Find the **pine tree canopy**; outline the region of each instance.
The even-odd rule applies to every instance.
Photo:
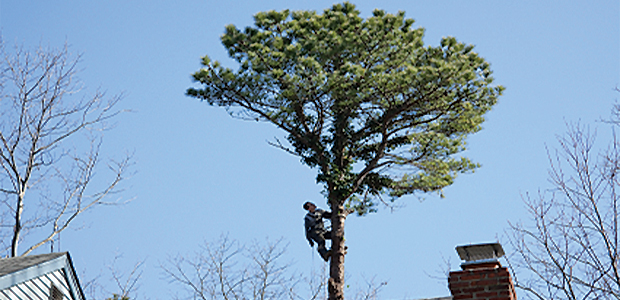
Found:
[[[225,107],[233,116],[251,120],[270,122],[285,131],[287,141],[275,140],[274,145],[300,157],[302,162],[318,171],[317,182],[324,184],[329,204],[355,208],[359,214],[375,211],[378,201],[388,202],[407,194],[437,192],[452,184],[457,174],[472,171],[479,166],[460,154],[466,149],[466,136],[480,130],[486,112],[490,110],[502,92],[503,86],[494,85],[489,63],[473,51],[474,47],[460,42],[452,37],[443,38],[438,46],[425,46],[423,42],[424,28],[412,28],[414,20],[406,18],[404,12],[391,14],[376,9],[370,18],[362,18],[353,4],[346,2],[327,9],[321,14],[311,11],[269,11],[256,14],[254,25],[241,30],[233,25],[228,25],[221,39],[230,57],[238,62],[238,70],[227,68],[205,56],[202,60],[203,67],[192,76],[200,87],[188,89],[187,94],[215,105]]]

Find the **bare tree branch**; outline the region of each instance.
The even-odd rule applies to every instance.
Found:
[[[225,299],[243,299],[264,300],[287,299],[293,300],[304,299],[323,299],[321,294],[325,289],[326,275],[320,276],[314,273],[309,277],[303,278],[298,274],[290,270],[290,263],[283,262],[286,247],[281,239],[274,241],[268,240],[264,243],[252,242],[249,247],[245,247],[225,236],[221,236],[217,242],[205,242],[200,251],[191,257],[177,256],[170,259],[160,266],[171,282],[185,287],[186,296],[179,299],[200,299],[204,300]],[[302,296],[298,291],[301,282],[308,282],[307,289],[308,295]]]
[[[112,179],[97,190],[93,190],[91,182],[100,162],[99,156],[102,134],[109,126],[107,122],[120,113],[115,107],[121,96],[107,97],[101,92],[96,92],[93,96],[77,98],[76,94],[82,89],[75,77],[80,57],[72,58],[66,46],[59,50],[40,49],[30,52],[18,46],[10,53],[0,44],[0,159],[0,193],[4,194],[2,215],[12,214],[12,229],[10,243],[3,239],[0,246],[10,250],[10,256],[18,256],[18,245],[25,239],[29,232],[34,232],[51,225],[51,233],[38,240],[28,241],[29,248],[20,255],[27,255],[37,248],[50,242],[72,222],[79,214],[100,204],[105,204],[108,196],[119,191],[119,184],[124,179],[131,162],[130,156],[125,157],[118,163],[111,163]],[[9,218],[2,217],[0,227],[3,235],[9,235],[4,228],[9,228]],[[82,153],[80,149],[91,149]]]
[[[620,145],[614,133],[608,147],[598,152],[595,149],[595,134],[586,127],[579,124],[571,124],[566,135],[559,138],[560,148],[554,152],[548,151],[551,165],[549,176],[553,189],[534,196],[527,195],[524,197],[533,225],[528,227],[520,223],[511,224],[510,242],[516,251],[509,262],[519,275],[515,277],[516,287],[525,291],[530,296],[537,299],[620,299],[620,274],[618,268],[618,261],[620,257],[618,235],[618,196],[616,192],[618,185],[617,174],[620,169]]]

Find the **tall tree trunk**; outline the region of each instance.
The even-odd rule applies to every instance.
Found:
[[[334,120],[334,145],[332,149],[334,160],[334,167],[331,174],[337,176],[337,179],[328,184],[329,192],[329,200],[332,211],[332,216],[331,221],[332,229],[331,236],[332,240],[331,247],[332,253],[330,263],[330,277],[328,283],[329,300],[344,300],[344,260],[345,252],[344,245],[344,229],[346,217],[347,216],[343,205],[350,192],[344,188],[348,186],[345,176],[351,163],[345,157],[345,146],[348,142],[347,129],[349,118],[349,113],[346,109],[342,110],[339,106],[343,103],[336,102],[334,110],[336,112]]]
[[[328,283],[329,300],[343,300],[344,296],[343,292],[344,288],[344,267],[345,249],[344,228],[346,217],[346,213],[343,205],[332,205],[332,216],[331,220],[332,224],[332,241],[331,246],[332,254],[330,264],[330,276]]]

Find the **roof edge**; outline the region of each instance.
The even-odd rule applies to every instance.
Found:
[[[64,270],[65,279],[69,287],[69,291],[75,300],[82,300],[86,299],[79,283],[79,280],[73,266],[72,261],[68,252],[64,252],[59,256],[51,259],[13,272],[4,275],[0,277],[0,291],[30,280],[51,272],[58,270]]]

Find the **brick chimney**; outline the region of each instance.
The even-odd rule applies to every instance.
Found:
[[[489,244],[484,244],[460,246],[456,248],[461,259],[466,261],[461,264],[462,271],[449,272],[449,288],[454,300],[476,299],[477,300],[516,300],[516,295],[514,286],[509,272],[506,267],[502,267],[498,259],[505,253],[499,243],[491,243]]]

